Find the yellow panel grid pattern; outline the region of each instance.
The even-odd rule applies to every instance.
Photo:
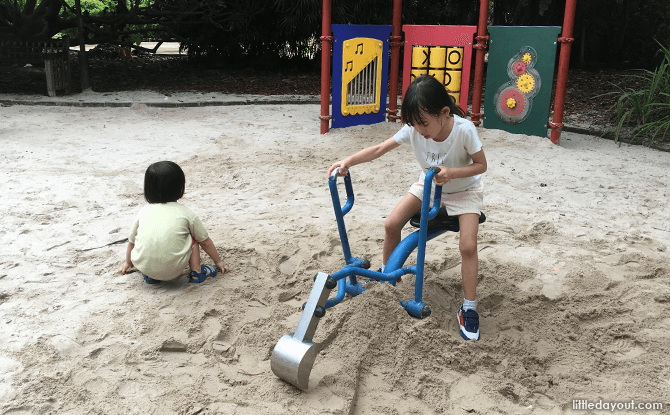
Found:
[[[428,68],[429,60],[429,48],[425,46],[419,46],[415,45],[412,49],[412,55],[411,68]]]
[[[460,97],[464,51],[463,47],[454,47],[446,45],[442,46],[429,45],[431,46],[414,45],[412,48],[412,54],[410,78],[410,82],[419,76],[426,74],[434,77],[443,84],[449,93],[455,100],[457,105],[460,105]]]
[[[445,71],[442,69],[429,69],[428,72],[429,75],[432,76],[437,79],[440,83],[444,84],[445,82]]]
[[[451,92],[460,92],[461,88],[462,72],[457,70],[446,70],[445,75],[444,84],[446,89]]]
[[[454,98],[456,106],[460,106],[460,92],[447,92]]]
[[[376,113],[380,110],[381,102],[381,81],[383,42],[377,39],[367,38],[353,38],[343,42],[342,95],[341,111],[343,116]]]
[[[429,60],[429,67],[433,69],[444,69],[446,62],[446,53],[447,49],[443,46],[433,46],[429,48],[430,53]]]
[[[411,68],[410,77],[410,82],[414,80],[415,78],[420,76],[423,75],[428,74],[428,69],[426,68]]]
[[[447,51],[446,70],[462,70],[463,65],[463,61],[464,51],[462,47],[448,47]]]

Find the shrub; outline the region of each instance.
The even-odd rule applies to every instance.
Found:
[[[646,89],[636,90],[630,89],[622,91],[614,105],[616,110],[617,122],[616,128],[607,132],[615,131],[616,140],[619,140],[623,127],[629,127],[633,122],[633,139],[643,137],[655,141],[662,141],[669,137],[668,132],[670,128],[670,49],[659,44],[661,48],[658,53],[664,55],[662,62],[653,72],[645,70],[639,77],[643,79],[648,86]]]

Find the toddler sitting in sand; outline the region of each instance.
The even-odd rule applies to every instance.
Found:
[[[185,189],[185,176],[182,169],[175,163],[167,160],[151,164],[146,171],[144,182],[144,195],[148,204],[141,209],[131,229],[125,262],[118,271],[124,275],[129,268],[134,267],[144,274],[145,283],[151,284],[174,279],[181,275],[184,269],[190,266],[189,283],[201,283],[207,278],[217,275],[217,269],[209,265],[200,265],[200,245],[223,273],[229,272],[228,268],[220,258],[213,242],[209,237],[200,220],[189,208],[176,202],[183,196]]]

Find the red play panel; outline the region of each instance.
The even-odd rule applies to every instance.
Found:
[[[410,83],[412,48],[415,45],[430,46],[442,46],[463,47],[463,63],[460,94],[462,98],[460,105],[464,112],[467,112],[467,99],[469,91],[469,86],[473,39],[477,28],[476,26],[454,26],[432,25],[404,25],[403,30],[405,33],[405,47],[403,67],[403,84],[402,93],[403,97]]]

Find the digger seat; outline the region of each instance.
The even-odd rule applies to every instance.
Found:
[[[447,229],[457,231],[459,230],[459,220],[458,216],[449,216],[445,207],[441,206],[436,216],[428,221],[428,230],[437,229]],[[410,219],[410,225],[417,228],[420,228],[420,213],[418,213]],[[486,222],[486,217],[484,213],[480,213],[479,222],[480,224]]]

